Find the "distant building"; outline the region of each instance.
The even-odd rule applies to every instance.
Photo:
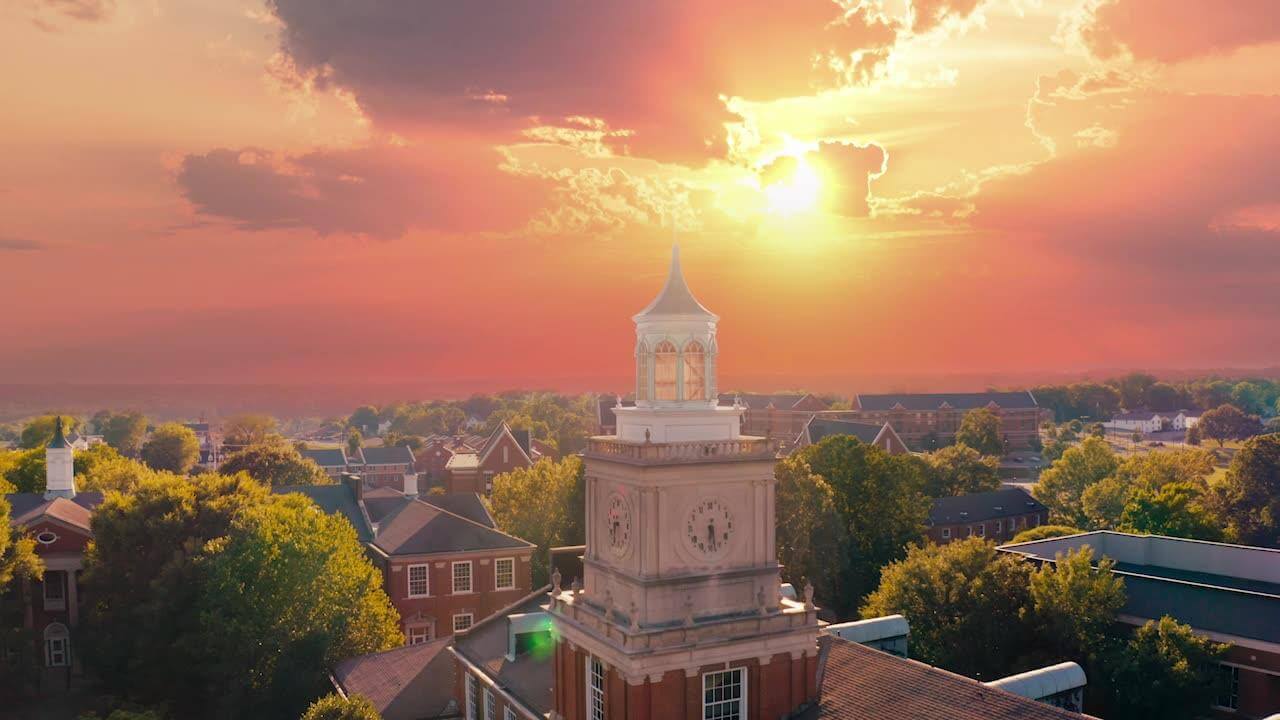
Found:
[[[531,466],[535,461],[528,431],[513,431],[504,421],[488,436],[478,450],[471,452],[455,452],[446,462],[444,483],[446,490],[451,493],[466,492],[489,494],[492,490],[493,479],[496,475],[519,468]]]
[[[1024,490],[1015,488],[934,499],[928,517],[928,537],[936,543],[943,544],[973,536],[986,537],[998,543],[1007,541],[1023,530],[1046,524],[1050,510]]]
[[[462,436],[434,435],[427,438],[422,448],[415,453],[415,463],[414,468],[422,480],[421,485],[423,489],[437,486],[442,487],[446,485],[448,462],[457,454],[475,454],[483,443],[472,445]]]
[[[1040,408],[1033,394],[1028,391],[1010,392],[908,394],[861,394],[854,397],[854,410],[839,413],[840,417],[888,422],[909,447],[918,450],[931,450],[930,439],[936,440],[939,446],[953,443],[964,416],[970,411],[984,408],[993,411],[1000,420],[1000,434],[1008,450],[1021,450],[1032,446],[1033,438],[1038,438],[1040,425],[1049,415]]]
[[[414,472],[414,455],[407,446],[381,446],[379,447],[363,447],[357,450],[356,454],[348,460],[348,469],[361,475],[366,486],[373,488],[382,487],[402,487],[405,475]]]
[[[1192,627],[1196,632],[1231,646],[1218,669],[1223,683],[1215,704],[1220,718],[1261,718],[1280,711],[1280,550],[1157,536],[1143,536],[1107,531],[1100,531],[1003,546],[1000,550],[1021,556],[1038,564],[1053,563],[1059,555],[1086,546],[1093,548],[1095,561],[1107,556],[1116,562],[1113,572],[1124,578],[1127,600],[1118,619],[1134,626],[1168,615]]]
[[[335,479],[339,478],[345,473],[349,471],[349,462],[344,448],[338,447],[334,448],[308,448],[299,451],[302,456],[315,462],[326,474]]]
[[[892,455],[905,454],[910,451],[888,422],[843,420],[816,414],[806,424],[803,430],[793,443],[796,448],[803,447],[816,443],[829,436],[838,435],[849,435],[857,438],[864,443],[880,447]]]
[[[474,493],[454,495],[416,495],[416,476],[410,475],[403,490],[386,487],[367,489],[352,475],[339,484],[277,487],[275,493],[302,493],[330,514],[340,514],[350,521],[384,577],[384,589],[399,613],[407,644],[420,644],[464,630],[529,593],[531,585],[531,558],[536,546],[497,530],[481,499]]]
[[[790,443],[796,438],[815,413],[828,409],[828,403],[809,393],[783,394],[739,394],[719,393],[719,404],[731,406],[736,402],[740,402],[744,408],[742,434],[765,437]]]
[[[1201,414],[1197,411],[1180,410],[1176,412],[1158,412],[1147,410],[1136,410],[1121,413],[1102,423],[1104,427],[1112,431],[1150,433],[1166,430],[1182,431],[1194,426],[1198,421]]]
[[[43,581],[24,581],[21,588],[15,586],[8,589],[13,596],[0,602],[17,604],[24,596],[28,601],[23,606],[22,627],[33,634],[46,670],[41,679],[41,688],[50,689],[66,686],[73,674],[79,675],[82,669],[72,644],[73,633],[79,625],[83,610],[83,599],[80,593],[80,578],[86,546],[92,539],[91,514],[103,500],[102,494],[77,492],[74,479],[73,461],[74,449],[64,433],[61,416],[56,420],[54,436],[46,447],[46,491],[42,493],[17,493],[5,495],[11,507],[10,522],[35,540],[35,551],[45,563]],[[0,669],[8,660],[7,652],[0,652]]]

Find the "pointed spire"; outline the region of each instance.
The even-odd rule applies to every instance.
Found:
[[[47,446],[49,448],[65,448],[70,446],[65,436],[62,417],[58,415],[55,420],[55,425],[54,434],[51,440]]]
[[[637,321],[662,316],[698,316],[718,320],[717,316],[698,302],[688,287],[682,273],[678,245],[673,245],[672,258],[668,277],[662,291],[646,308],[632,318]]]

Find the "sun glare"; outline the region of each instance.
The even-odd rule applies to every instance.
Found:
[[[803,158],[799,158],[790,176],[772,183],[764,188],[768,211],[773,214],[789,216],[814,210],[818,203],[821,182],[817,173]]]

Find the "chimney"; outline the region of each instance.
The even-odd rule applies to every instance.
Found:
[[[357,502],[363,501],[363,480],[360,474],[348,472],[341,473],[341,481],[349,487],[353,493]]]
[[[65,437],[62,419],[59,415],[56,419],[54,436],[46,447],[46,486],[45,499],[52,499],[56,497],[74,498],[76,494],[74,479],[73,450]]]
[[[418,474],[413,472],[408,472],[404,474],[404,496],[415,499],[418,495]]]

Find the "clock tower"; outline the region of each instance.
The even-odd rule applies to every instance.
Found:
[[[555,576],[549,606],[556,631],[554,713],[565,720],[772,720],[790,715],[815,700],[818,622],[809,587],[800,599],[783,597],[775,549],[774,494],[775,447],[769,439],[740,434],[742,406],[719,406],[716,387],[717,317],[697,301],[684,281],[676,248],[667,281],[656,299],[636,316],[636,406],[616,407],[617,435],[590,438],[586,450],[586,542],[583,584],[565,588]]]

